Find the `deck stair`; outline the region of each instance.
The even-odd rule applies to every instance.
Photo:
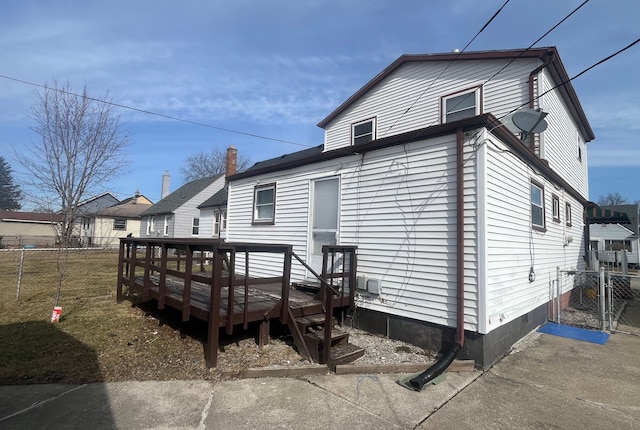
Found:
[[[327,364],[329,368],[333,369],[337,365],[350,363],[364,355],[365,350],[353,344],[349,343],[349,334],[337,328],[335,318],[331,320],[331,331],[329,345],[330,350],[328,363],[324,363],[325,337],[325,314],[315,314],[294,318],[291,324],[295,324],[291,331],[294,335],[294,341],[301,354],[308,355],[307,359],[320,363]]]

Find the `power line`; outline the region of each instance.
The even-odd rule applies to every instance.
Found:
[[[431,88],[434,84],[448,69],[459,57],[475,40],[490,24],[498,15],[511,0],[506,0],[502,5],[482,27],[472,38],[464,47],[461,51],[457,52],[457,54],[437,76],[431,81],[427,87],[411,104],[402,114],[402,115],[393,122],[385,132],[383,135],[384,137],[413,107]]]
[[[481,84],[481,87],[485,85],[503,71],[514,62],[520,58],[527,52],[532,49],[535,44],[536,44],[553,31],[586,4],[591,0],[584,0],[584,1],[558,22],[532,43],[527,48],[520,52],[517,56],[513,58],[505,65],[496,72]],[[541,95],[528,101],[514,110],[499,118],[499,120],[512,113],[521,107],[527,105],[531,102],[542,96],[542,93]],[[447,65],[447,69],[458,57],[457,56]],[[465,100],[461,100],[451,109],[453,109]],[[433,125],[439,120],[435,120],[429,125]],[[416,138],[420,136],[419,133]],[[499,9],[501,10],[504,5]],[[558,88],[555,87],[551,89]]]
[[[562,82],[527,101],[508,113],[497,119],[503,119],[503,118],[521,108],[530,104],[530,102],[534,101],[554,90],[569,83],[575,79],[581,76],[592,69],[608,61],[623,52],[629,49],[640,42],[640,37],[623,48],[620,49],[614,53],[598,61],[580,72],[572,77]]]
[[[241,135],[260,139],[300,146],[310,148],[314,146],[275,138],[268,137],[260,135],[231,129],[194,121],[168,115],[113,102],[71,92],[56,88],[52,88],[45,85],[39,84],[5,75],[0,74],[0,78],[2,78],[48,90],[51,90],[76,97],[80,97],[88,99],[92,101],[142,113],[167,119],[217,130]]]

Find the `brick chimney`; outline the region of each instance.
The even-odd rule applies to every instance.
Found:
[[[232,175],[236,174],[237,162],[237,149],[233,146],[231,146],[227,149],[226,160],[225,179]]]

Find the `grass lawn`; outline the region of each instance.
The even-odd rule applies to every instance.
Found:
[[[0,384],[65,383],[84,383],[105,381],[190,379],[217,380],[243,368],[300,358],[288,345],[275,341],[259,352],[251,335],[246,333],[222,343],[225,352],[220,354],[218,368],[210,370],[206,368],[204,357],[206,325],[197,319],[182,324],[178,311],[156,311],[154,302],[133,305],[131,301],[116,304],[117,251],[91,250],[72,251],[65,275],[59,305],[63,307],[60,321],[52,324],[51,316],[55,302],[58,275],[55,251],[25,251],[18,299],[18,282],[21,251],[0,251],[0,367]]]

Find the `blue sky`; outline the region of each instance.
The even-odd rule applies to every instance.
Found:
[[[179,171],[189,154],[233,145],[254,162],[323,143],[323,131],[315,125],[402,53],[442,53],[463,48],[505,0],[434,0],[268,1],[250,0],[218,1],[75,1],[25,0],[4,3],[0,21],[0,75],[40,84],[67,81],[79,91],[85,83],[91,96],[102,97],[107,91],[115,103],[214,126],[296,143],[287,144],[170,120],[125,109],[117,109],[124,127],[133,134],[127,155],[131,164],[123,174],[102,186],[123,199],[138,190],[154,201],[159,200],[162,172],[170,171],[172,191],[184,182]],[[640,65],[640,44],[574,80],[573,84],[597,138],[588,145],[591,201],[614,190],[631,201],[640,199],[640,148],[637,137],[640,126],[640,87],[637,76]],[[640,37],[640,4],[637,0],[591,1],[535,46],[556,46],[570,77]],[[511,0],[497,17],[466,51],[525,48],[583,1]],[[18,184],[24,175],[11,154],[36,138],[28,112],[38,88],[0,77],[0,154],[11,163]]]

